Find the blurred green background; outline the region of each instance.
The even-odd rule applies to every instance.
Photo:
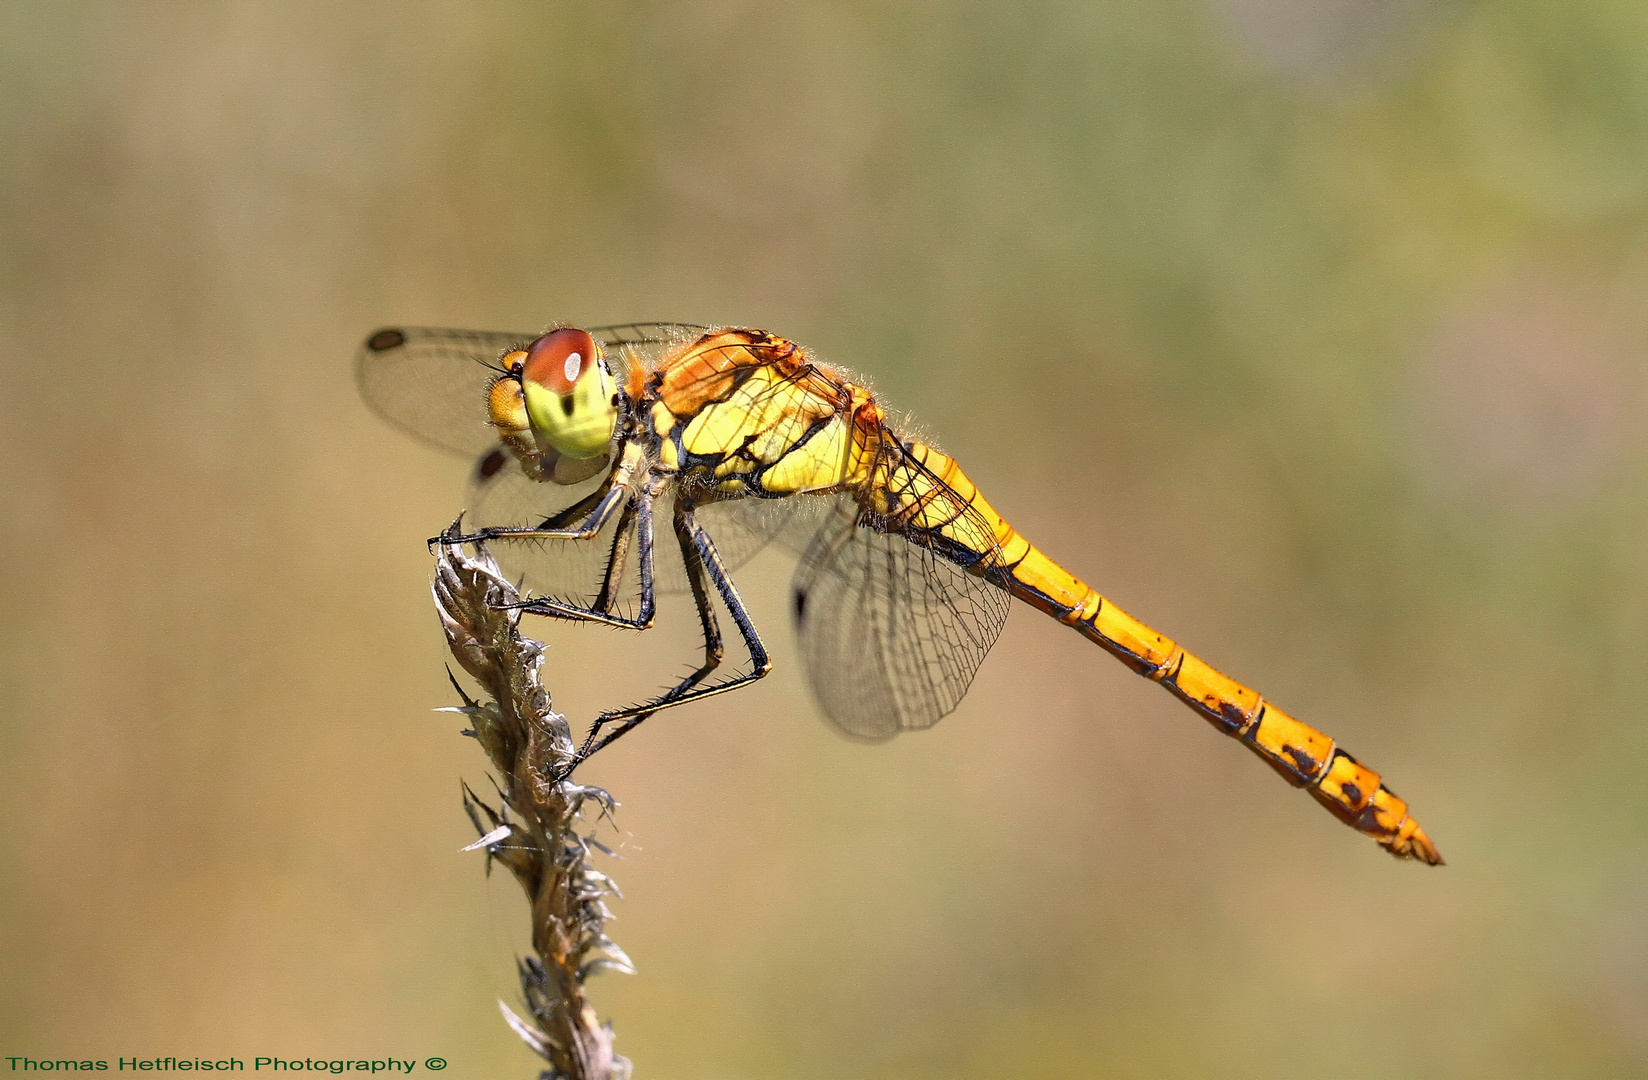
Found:
[[[462,507],[465,468],[388,430],[356,399],[350,355],[365,332],[391,322],[505,329],[657,318],[765,326],[856,370],[925,426],[1022,530],[1120,604],[1340,740],[1410,800],[1450,865],[1396,864],[1171,699],[1053,622],[1019,611],[960,709],[938,728],[879,748],[846,744],[815,718],[793,663],[781,559],[764,557],[741,575],[780,663],[760,687],[655,720],[586,769],[621,799],[618,938],[641,969],[597,988],[639,1077],[1610,1077],[1648,1071],[1648,720],[1641,675],[1647,650],[1648,8],[1637,0],[1426,3],[1410,0],[1125,0],[1007,5],[426,3],[0,3],[0,604],[0,965],[0,1053],[38,1056],[446,1056],[456,1077],[534,1076],[535,1062],[499,1022],[525,920],[512,884],[483,881],[458,782],[485,783],[478,748],[456,735],[422,542]],[[678,601],[645,637],[548,624],[550,686],[575,721],[665,680],[692,654],[692,617]]]

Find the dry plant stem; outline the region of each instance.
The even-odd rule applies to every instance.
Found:
[[[606,897],[618,893],[610,879],[589,864],[592,850],[606,850],[579,830],[586,810],[605,817],[617,806],[605,790],[552,779],[571,762],[575,749],[566,719],[552,710],[550,695],[539,680],[545,646],[518,633],[519,612],[497,609],[520,599],[483,547],[469,557],[460,548],[441,546],[433,584],[435,600],[453,657],[492,701],[469,700],[454,710],[467,715],[495,770],[500,805],[494,809],[465,787],[465,807],[482,836],[489,858],[507,866],[528,895],[534,955],[518,965],[528,1020],[499,1003],[512,1029],[548,1062],[551,1080],[613,1080],[629,1076],[630,1062],[612,1052],[612,1027],[599,1021],[584,992],[586,978],[602,970],[633,971],[628,958],[605,933]]]

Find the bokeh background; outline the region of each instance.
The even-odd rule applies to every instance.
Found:
[[[1329,733],[1390,778],[1450,859],[1443,870],[1394,863],[1175,702],[1051,621],[1019,611],[961,709],[935,730],[874,748],[845,743],[816,719],[793,665],[781,560],[764,556],[742,576],[781,664],[759,688],[656,719],[586,769],[620,798],[617,937],[641,967],[598,988],[638,1077],[1611,1077],[1648,1071],[1648,548],[1648,318],[1648,9],[1637,0],[1118,0],[981,5],[826,3],[0,3],[0,807],[0,1053],[38,1056],[448,1057],[455,1077],[534,1076],[535,1062],[500,1024],[525,915],[510,882],[483,880],[458,782],[485,783],[478,748],[456,734],[421,542],[462,507],[465,466],[399,437],[356,399],[350,356],[368,330],[392,322],[504,329],[656,318],[766,326],[862,373],[953,453],[1019,528],[1124,606]],[[663,681],[691,655],[692,618],[677,602],[648,636],[548,625],[550,686],[575,720]]]

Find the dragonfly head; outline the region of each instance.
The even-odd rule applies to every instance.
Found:
[[[617,424],[616,384],[597,342],[587,331],[564,327],[539,337],[525,350],[505,357],[505,364],[518,378],[521,396],[514,418],[515,427],[523,418],[540,446],[566,458],[595,459],[606,453]],[[498,408],[496,389],[493,404],[495,414]]]

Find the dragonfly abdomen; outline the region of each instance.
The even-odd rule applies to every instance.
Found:
[[[1373,838],[1393,854],[1439,865],[1442,859],[1402,800],[1381,783],[1380,776],[1337,747],[1333,739],[1264,700],[1258,692],[1228,677],[1075,580],[1034,547],[1010,577],[1010,591],[1034,603],[1046,594],[1049,579],[1070,578],[1063,590],[1085,589],[1087,595],[1068,613],[1047,609],[1142,675],[1163,685],[1225,734],[1238,739],[1295,787],[1303,787],[1340,820]]]
[[[1137,673],[1162,684],[1221,731],[1243,743],[1293,785],[1305,788],[1337,818],[1371,837],[1396,856],[1439,865],[1441,857],[1400,798],[1383,785],[1380,776],[1337,747],[1334,740],[1264,700],[1259,693],[1226,676],[1114,605],[1029,543],[991,507],[952,459],[922,444],[905,444],[900,459],[883,472],[887,489],[903,497],[890,499],[898,528],[930,547],[941,536],[945,555],[1006,589],[1009,593],[1080,631]]]

